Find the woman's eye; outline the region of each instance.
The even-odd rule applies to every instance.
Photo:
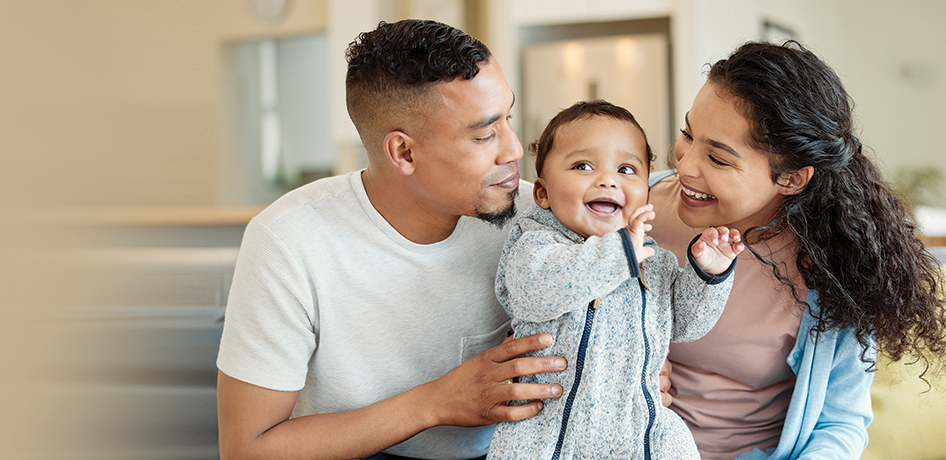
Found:
[[[630,166],[623,166],[618,169],[618,173],[621,174],[634,174],[635,170]]]
[[[712,155],[708,155],[709,160],[715,164],[722,166],[728,166],[728,164],[723,162],[719,160],[714,156]]]
[[[691,141],[692,141],[692,136],[684,129],[680,129],[680,132],[681,134],[686,140]]]

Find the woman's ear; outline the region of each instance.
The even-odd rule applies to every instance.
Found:
[[[382,147],[384,157],[390,165],[404,175],[409,175],[413,173],[415,165],[413,155],[413,149],[416,145],[416,141],[409,135],[401,131],[391,131],[383,138]]]
[[[777,182],[781,189],[781,193],[784,195],[795,195],[802,192],[807,186],[814,174],[814,168],[811,166],[806,166],[794,172],[781,174]]]
[[[542,178],[537,178],[534,182],[533,190],[533,194],[534,200],[536,204],[545,209],[549,209],[550,205],[548,195],[548,191],[546,187]]]

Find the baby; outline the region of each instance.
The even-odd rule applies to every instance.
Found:
[[[580,102],[556,115],[530,149],[536,156],[535,204],[516,218],[501,257],[496,280],[496,295],[511,317],[516,338],[544,332],[554,335],[554,344],[532,355],[564,356],[570,365],[564,373],[525,376],[520,382],[561,383],[565,397],[545,401],[544,409],[534,418],[496,425],[489,451],[489,459],[700,459],[688,427],[673,411],[660,405],[659,374],[671,341],[693,341],[708,332],[719,318],[730,292],[736,256],[745,248],[737,231],[723,227],[707,229],[691,243],[688,258],[692,269],[680,270],[676,257],[645,235],[655,214],[648,203],[648,177],[653,156],[642,129],[628,110],[600,101]]]

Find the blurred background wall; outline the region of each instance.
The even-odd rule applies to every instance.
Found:
[[[640,118],[662,162],[702,81],[705,68],[746,40],[796,38],[835,67],[854,99],[861,137],[891,178],[914,183],[926,205],[946,207],[941,171],[946,169],[946,154],[936,132],[946,123],[946,62],[939,48],[946,40],[946,1],[927,0],[389,0],[0,0],[0,255],[0,307],[7,320],[0,322],[0,405],[0,458],[216,458],[213,365],[230,274],[245,222],[284,191],[320,177],[355,170],[365,165],[364,151],[347,116],[344,101],[344,46],[377,23],[411,17],[436,19],[459,27],[487,42],[518,97],[514,116],[521,142],[530,143],[553,114],[576,100],[602,96],[625,105]],[[946,413],[941,392],[922,395],[897,368],[877,384],[877,414],[900,412],[876,422],[867,458],[946,458],[946,446],[928,441],[946,425],[941,417],[916,428],[904,421]],[[530,161],[523,160],[523,176],[530,177]]]
[[[281,191],[317,175],[360,167],[358,139],[343,107],[344,46],[359,32],[407,16],[436,18],[471,31],[490,45],[518,93],[529,93],[523,86],[520,46],[589,36],[581,27],[598,29],[598,37],[648,33],[665,37],[670,68],[663,69],[671,103],[661,145],[669,143],[703,78],[704,65],[724,56],[742,41],[770,36],[797,38],[833,65],[855,99],[864,140],[890,172],[904,165],[946,167],[946,158],[935,133],[944,120],[944,62],[938,49],[946,33],[937,21],[946,13],[946,3],[934,0],[887,2],[876,0],[584,0],[255,0],[4,0],[0,5],[3,69],[0,75],[0,125],[5,161],[3,183],[19,193],[14,202],[29,198],[61,206],[222,206],[264,204]],[[277,93],[271,105],[282,115],[282,159],[269,161],[274,172],[254,179],[247,157],[261,156],[262,141],[251,134],[246,118],[261,110],[260,84]],[[300,114],[291,102],[301,94],[319,108]],[[272,63],[259,61],[260,48],[276,50]],[[260,81],[268,64],[274,64],[273,85]],[[320,140],[305,139],[305,130],[320,130]],[[253,6],[274,11],[272,19],[254,12]],[[310,82],[310,90],[292,78],[301,75]]]

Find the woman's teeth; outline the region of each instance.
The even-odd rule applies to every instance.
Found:
[[[689,197],[703,201],[715,200],[716,198],[715,196],[706,194],[700,193],[695,192],[686,188],[683,188],[684,193]]]

